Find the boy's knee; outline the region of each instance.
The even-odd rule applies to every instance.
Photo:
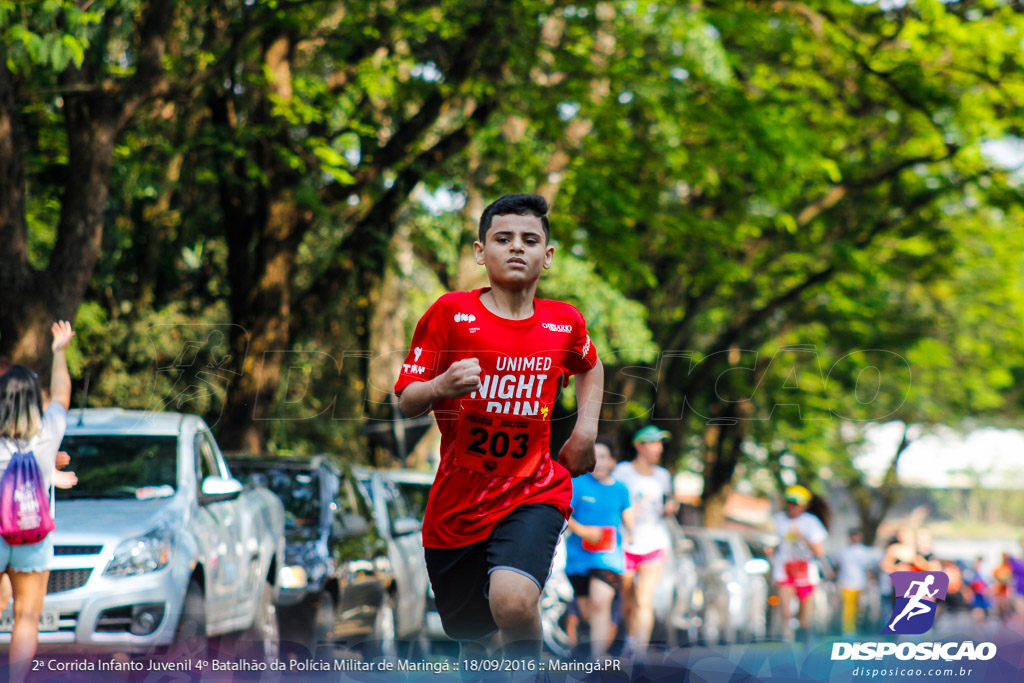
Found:
[[[503,628],[531,622],[539,618],[539,604],[536,596],[515,592],[506,592],[501,594],[491,596],[491,604],[492,614],[497,624]]]
[[[493,618],[499,627],[507,629],[531,623],[539,620],[539,607],[540,589],[532,579],[517,572],[496,569],[491,575],[489,589],[489,600]]]

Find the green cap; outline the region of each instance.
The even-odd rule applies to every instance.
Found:
[[[641,443],[654,442],[668,439],[672,436],[670,432],[659,429],[653,425],[648,425],[637,431],[633,438],[633,443]]]

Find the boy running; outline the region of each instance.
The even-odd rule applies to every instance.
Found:
[[[603,370],[580,313],[569,304],[534,298],[541,271],[550,268],[553,256],[545,199],[537,195],[505,195],[484,210],[474,248],[476,263],[486,266],[490,287],[468,292],[452,292],[441,297],[421,318],[414,333],[411,349],[395,387],[403,414],[414,418],[433,409],[442,436],[441,461],[424,517],[423,540],[428,571],[445,632],[454,639],[487,647],[503,646],[508,657],[538,657],[541,632],[539,597],[550,571],[554,550],[571,510],[572,478],[594,468],[594,450],[603,386]],[[576,426],[555,460],[550,452],[550,417],[560,383],[575,373],[578,411]]]
[[[611,440],[599,438],[595,447],[596,463],[592,474],[583,475],[574,482],[572,502],[573,513],[568,523],[571,532],[566,545],[566,574],[573,588],[580,613],[590,622],[591,658],[597,660],[605,655],[615,635],[612,614],[613,602],[622,587],[622,575],[625,565],[621,528],[631,529],[634,512],[631,506],[629,489],[622,483],[612,478],[611,473],[614,464]]]

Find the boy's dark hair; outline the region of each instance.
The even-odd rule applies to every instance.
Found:
[[[618,450],[613,438],[609,435],[605,434],[599,434],[596,438],[595,445],[600,444],[605,446],[609,451],[613,459],[614,460],[618,461]]]
[[[512,194],[504,195],[486,207],[480,219],[478,238],[481,243],[485,242],[487,232],[491,226],[493,217],[500,215],[530,215],[538,217],[541,221],[545,236],[545,243],[550,242],[550,228],[547,216],[548,210],[548,203],[543,196],[535,194]]]

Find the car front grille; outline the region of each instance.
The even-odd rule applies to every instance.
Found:
[[[76,612],[72,613],[65,613],[61,612],[58,624],[58,631],[63,632],[73,632],[76,630],[79,613]]]
[[[78,546],[66,545],[54,546],[54,556],[82,555],[93,555],[98,554],[102,551],[103,545],[84,545]]]
[[[47,587],[47,594],[57,593],[75,589],[85,585],[92,571],[91,567],[83,569],[59,569],[50,571]]]

